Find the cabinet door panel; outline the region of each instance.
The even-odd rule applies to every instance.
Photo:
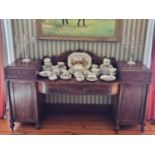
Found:
[[[144,85],[135,85],[129,84],[125,84],[120,87],[122,87],[121,92],[121,98],[120,113],[119,118],[122,123],[129,124],[136,123],[140,121],[141,114],[143,109],[141,108],[143,107],[142,105],[144,102],[144,92],[145,88]]]
[[[33,122],[35,120],[35,116],[36,96],[35,82],[29,81],[11,81],[10,84],[11,92],[12,108],[13,112],[14,120],[18,121],[27,122]]]

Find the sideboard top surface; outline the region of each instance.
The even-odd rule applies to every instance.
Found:
[[[135,71],[133,70],[138,71],[138,70],[141,71],[151,71],[141,62],[136,62],[136,64],[132,65],[127,64],[127,61],[119,61],[117,62],[119,70],[126,70],[131,71],[129,70]]]
[[[16,60],[7,66],[7,67],[11,67],[24,68],[38,68],[41,64],[41,60],[39,59],[30,59],[32,60],[28,63],[22,62],[22,59],[16,59]]]

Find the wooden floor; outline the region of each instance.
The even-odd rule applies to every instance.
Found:
[[[142,135],[140,134],[146,135],[155,134],[155,125],[152,125],[148,122],[146,123],[145,130],[143,133],[139,130],[139,126],[127,126],[123,127],[117,132],[113,131],[114,124],[112,120],[111,121],[109,117],[105,116],[89,114],[82,115],[74,114],[68,114],[70,115],[62,114],[52,114],[54,115],[49,115],[44,118],[41,124],[41,129],[35,129],[35,126],[32,124],[24,124],[16,123],[15,131],[10,131],[9,126],[7,119],[1,119],[0,122],[0,134],[6,134],[4,135],[13,134],[19,134],[38,135],[42,134],[47,135],[86,135],[112,135],[116,134],[127,135]]]

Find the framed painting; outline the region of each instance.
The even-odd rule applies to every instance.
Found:
[[[121,32],[121,20],[111,19],[38,19],[37,21],[36,19],[37,37],[38,39],[42,39],[59,40],[74,40],[93,41],[118,41],[120,40]]]

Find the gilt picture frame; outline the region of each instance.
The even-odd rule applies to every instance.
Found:
[[[111,41],[116,42],[120,40],[121,34],[122,21],[119,19],[37,19],[36,22],[37,39],[50,40],[70,40],[89,41]]]

